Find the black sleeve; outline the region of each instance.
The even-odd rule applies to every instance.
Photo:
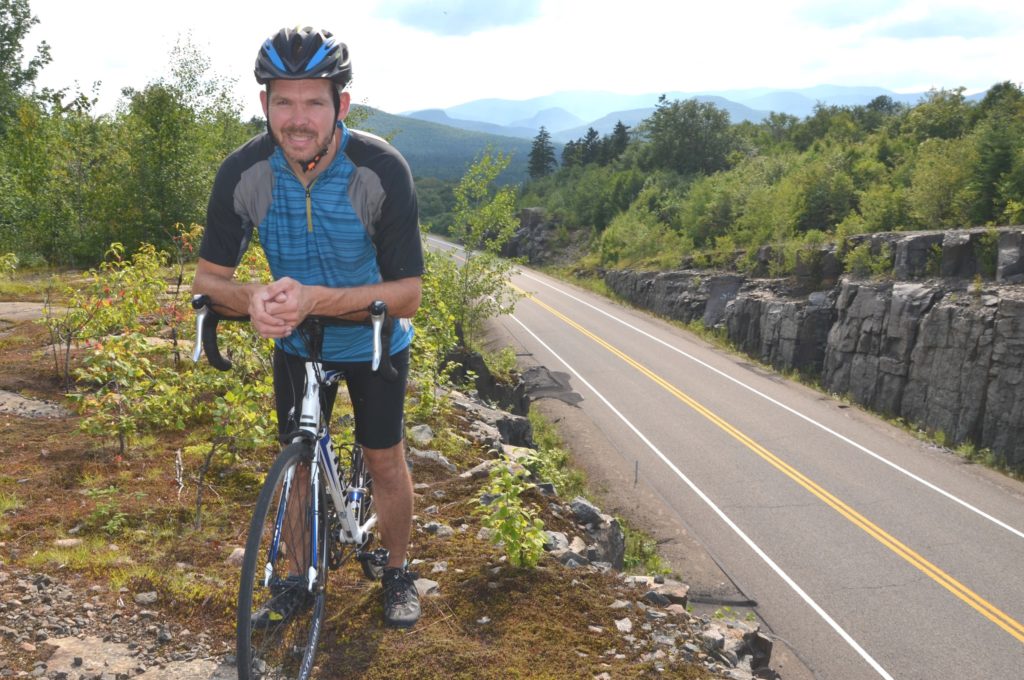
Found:
[[[404,158],[395,151],[383,171],[382,181],[385,192],[380,218],[374,230],[374,242],[383,280],[392,280],[423,275],[424,263],[418,217],[418,202],[411,172]]]
[[[235,267],[241,259],[241,248],[245,232],[242,217],[234,211],[234,188],[238,184],[240,173],[230,157],[221,166],[216,175],[207,210],[206,225],[199,253],[200,257],[217,265]]]
[[[273,143],[268,134],[262,134],[253,138],[230,155],[221,165],[216,175],[208,204],[206,226],[199,254],[204,259],[219,265],[233,267],[237,266],[249,244],[254,226],[265,215],[265,208],[261,211],[253,206],[261,202],[269,205],[269,189],[252,180],[252,168],[267,159],[273,151]],[[248,178],[243,189],[242,184],[243,173]]]

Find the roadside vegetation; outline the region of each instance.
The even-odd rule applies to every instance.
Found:
[[[820,105],[805,119],[778,113],[759,123],[731,124],[727,113],[708,102],[661,100],[653,114],[634,129],[619,128],[604,137],[593,131],[565,147],[559,164],[554,158],[550,140],[540,133],[534,141],[530,181],[520,190],[521,207],[542,207],[553,224],[579,234],[590,244],[589,265],[594,268],[675,268],[686,262],[698,267],[732,267],[751,272],[762,245],[776,249],[773,276],[792,272],[800,253],[830,242],[842,245],[847,237],[874,232],[1013,224],[1024,221],[1024,94],[1019,83],[995,83],[981,99],[969,99],[962,88],[933,91],[915,106],[902,105],[883,95],[861,106]],[[839,253],[850,267],[876,274],[884,259],[864,248]]]

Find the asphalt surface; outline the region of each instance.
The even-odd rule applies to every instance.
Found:
[[[556,397],[544,397],[537,406],[570,426],[574,453],[611,507],[664,541],[663,551],[705,606],[754,612],[779,641],[774,666],[787,678],[815,677],[826,680],[958,678],[983,680],[1024,676],[1024,485],[931,446],[853,406],[793,382],[666,323],[524,268],[513,281],[531,296],[520,301],[513,316],[497,320],[495,333],[515,346],[524,366],[539,365],[564,376],[565,389],[581,398],[575,406]]]

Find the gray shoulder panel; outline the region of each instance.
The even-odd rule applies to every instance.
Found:
[[[375,227],[380,217],[383,203],[385,198],[385,192],[380,178],[376,172],[365,166],[357,166],[354,171],[349,184],[349,197],[354,210],[372,239],[375,234]]]
[[[252,165],[242,173],[233,196],[235,210],[237,214],[246,216],[252,225],[259,225],[265,217],[271,205],[273,185],[273,174],[269,160],[263,160]]]

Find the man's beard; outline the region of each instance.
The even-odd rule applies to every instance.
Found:
[[[290,126],[282,129],[279,133],[275,133],[275,140],[285,154],[288,160],[297,164],[303,168],[304,172],[308,172],[314,168],[322,156],[326,155],[334,134],[334,129],[323,138],[318,137],[315,130],[305,126]],[[304,152],[302,157],[296,155],[286,144],[288,136],[293,134],[308,135],[314,139],[315,144]]]

